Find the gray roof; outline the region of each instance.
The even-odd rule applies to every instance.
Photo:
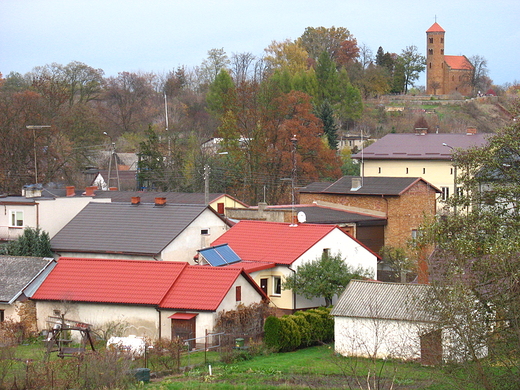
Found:
[[[213,211],[204,205],[168,204],[161,206],[150,204],[133,205],[129,203],[99,203],[91,202],[81,211],[61,230],[51,239],[51,248],[55,251],[66,251],[96,253],[117,253],[151,255],[157,255],[201,214],[206,210]]]
[[[46,272],[50,272],[50,269],[46,271],[50,264],[55,264],[54,260],[49,258],[35,257],[7,256],[0,256],[0,302],[11,302],[15,300],[32,281],[38,278],[38,276]],[[27,296],[33,295],[26,293]]]
[[[188,204],[194,204],[201,205],[205,204],[205,193],[190,193],[168,192],[135,191],[107,191],[95,190],[95,198],[108,198],[112,199],[112,202],[130,202],[132,197],[139,196],[141,203],[154,203],[154,199],[157,197],[165,197],[167,203]],[[208,199],[210,203],[226,195],[223,193],[208,193]]]
[[[435,315],[428,310],[429,295],[432,286],[420,284],[388,283],[384,282],[352,280],[347,286],[330,314],[334,316],[408,321],[435,322]]]
[[[304,212],[306,216],[306,223],[327,224],[356,223],[361,226],[374,225],[386,225],[386,218],[358,212],[348,211],[332,207],[317,205],[310,205],[295,205],[295,212]],[[281,206],[267,206],[266,210],[290,210],[292,206],[290,205],[285,205]]]
[[[424,135],[420,135],[413,133],[401,133],[397,134],[388,134],[367,147],[360,152],[351,157],[357,159],[374,160],[387,159],[426,160],[451,160],[452,148],[458,148],[465,149],[482,146],[485,144],[489,134],[478,133],[470,135],[464,134],[440,133],[429,133]],[[443,146],[443,144],[449,145],[451,147]]]
[[[437,192],[441,191],[421,178],[413,177],[365,177],[362,180],[363,184],[358,190],[352,190],[353,184],[353,180],[358,178],[354,176],[344,176],[333,183],[313,183],[299,190],[300,193],[317,193],[338,194],[361,195],[383,195],[398,196],[406,191],[417,182],[422,181],[431,187]]]

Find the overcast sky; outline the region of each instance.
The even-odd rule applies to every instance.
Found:
[[[520,82],[520,0],[514,0],[312,0],[52,0],[0,0],[0,72],[5,76],[12,71],[24,74],[35,67],[55,62],[64,65],[72,61],[78,61],[105,71],[105,75],[111,76],[123,71],[164,73],[182,65],[190,67],[199,66],[211,48],[223,48],[227,54],[248,52],[261,57],[264,49],[274,40],[294,39],[302,35],[306,27],[346,27],[354,36],[360,45],[365,44],[375,53],[380,45],[385,51],[399,53],[407,46],[416,45],[420,53],[425,54],[426,38],[425,32],[436,20],[445,30],[445,53],[451,55],[482,56],[487,59],[489,74],[496,84]],[[424,73],[419,82],[424,85]]]

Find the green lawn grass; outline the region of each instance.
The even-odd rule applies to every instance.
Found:
[[[305,389],[310,388],[333,389],[338,388],[359,389],[363,388],[449,390],[460,388],[438,368],[424,367],[419,364],[379,360],[374,362],[367,359],[346,358],[334,355],[331,345],[308,348],[286,353],[276,353],[230,364],[217,363],[211,366],[212,375],[210,375],[208,366],[201,366],[183,374],[160,379],[145,386],[148,389],[168,390],[177,389],[284,389]],[[367,377],[371,382],[368,388]],[[468,390],[472,387],[463,387]]]

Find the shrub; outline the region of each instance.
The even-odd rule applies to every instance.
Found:
[[[272,316],[268,316],[266,320],[264,326],[264,341],[267,347],[271,348],[278,353],[281,347],[280,343],[281,333],[281,323],[280,318]]]
[[[298,326],[296,322],[294,321],[293,316],[285,316],[280,319],[280,351],[293,351],[301,346],[301,334]]]

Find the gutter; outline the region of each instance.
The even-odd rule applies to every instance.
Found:
[[[162,337],[162,327],[161,320],[162,322],[161,316],[161,312],[159,308],[157,306],[156,309],[158,313],[158,338],[161,339]]]

